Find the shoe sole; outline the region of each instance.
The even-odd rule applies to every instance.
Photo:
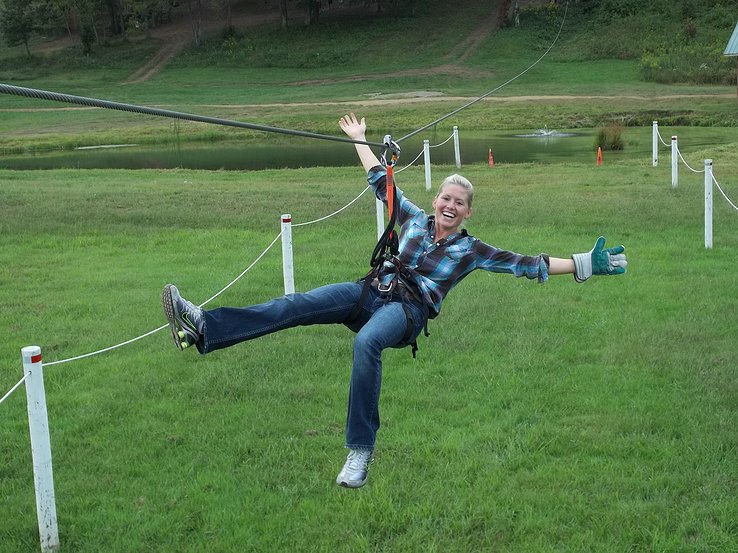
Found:
[[[351,489],[356,489],[362,487],[366,484],[367,480],[368,479],[364,479],[364,480],[358,483],[352,484],[345,481],[336,482],[339,486]]]
[[[180,351],[184,350],[182,339],[185,338],[185,333],[181,326],[177,323],[176,318],[177,316],[172,298],[171,289],[172,285],[168,284],[163,289],[161,298],[162,304],[172,335],[173,340],[175,344]]]

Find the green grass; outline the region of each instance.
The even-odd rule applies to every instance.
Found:
[[[702,176],[686,174],[672,191],[668,163],[653,169],[646,159],[636,164],[463,167],[478,189],[469,231],[492,244],[522,252],[564,256],[589,249],[598,233],[626,246],[630,269],[624,277],[596,278],[580,286],[569,277],[553,277],[546,285],[485,273],[474,273],[450,294],[414,362],[408,349],[385,352],[378,455],[367,486],[358,492],[337,488],[333,480],[343,461],[343,431],[351,349],[351,332],[337,326],[293,329],[206,356],[176,352],[166,331],[102,356],[50,367],[45,371],[62,548],[66,551],[520,551],[731,551],[738,547],[736,334],[737,213],[716,196],[714,249],[703,249]],[[313,219],[347,204],[363,187],[359,168],[230,173],[191,171],[3,171],[2,236],[13,237],[0,245],[0,334],[0,388],[4,392],[21,377],[20,347],[38,343],[48,363],[123,341],[163,324],[158,292],[171,280],[191,299],[202,302],[246,267],[278,235],[280,213],[291,212],[295,223]],[[297,290],[356,277],[364,272],[375,235],[373,202],[366,196],[344,213],[318,225],[294,229]],[[37,551],[38,541],[24,395],[22,388],[0,406],[0,517],[0,552]],[[249,304],[281,293],[280,251],[275,249],[214,305]],[[693,154],[715,159],[717,179],[735,202],[738,161],[734,144]],[[430,206],[420,168],[403,172],[399,184],[419,205]],[[434,166],[434,180],[456,169]]]

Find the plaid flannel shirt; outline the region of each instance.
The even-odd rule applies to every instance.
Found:
[[[435,236],[435,219],[407,199],[399,188],[394,187],[399,205],[397,220],[400,226],[398,259],[416,275],[416,283],[434,318],[440,311],[442,302],[452,288],[476,268],[492,272],[513,274],[517,277],[524,276],[542,283],[548,279],[548,257],[545,253],[537,256],[527,256],[496,248],[470,235],[464,229],[436,243]],[[386,204],[386,169],[377,165],[368,172],[368,182],[377,197]],[[379,279],[386,284],[394,277],[394,266],[386,262]]]

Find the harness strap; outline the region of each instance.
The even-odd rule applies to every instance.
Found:
[[[347,318],[347,323],[351,323],[358,318],[374,279],[379,277],[381,269],[386,261],[391,262],[397,269],[397,274],[387,290],[379,290],[384,293],[392,293],[400,278],[406,282],[406,287],[411,295],[415,295],[416,291],[409,288],[416,282],[411,273],[407,270],[397,257],[399,253],[399,242],[397,234],[394,229],[399,211],[399,199],[395,193],[394,178],[394,166],[398,158],[400,147],[392,140],[390,135],[385,135],[384,142],[387,149],[382,155],[382,160],[386,170],[386,195],[389,219],[388,223],[374,250],[370,261],[371,269],[363,279],[363,287],[358,301]],[[415,326],[411,310],[403,300],[402,306],[407,320],[406,328],[401,342],[411,345],[414,359],[418,348],[416,340],[409,342]],[[428,336],[427,324],[429,313],[429,309],[419,292],[418,297],[422,306],[424,322],[424,333]],[[387,150],[392,150],[391,161],[386,160]]]

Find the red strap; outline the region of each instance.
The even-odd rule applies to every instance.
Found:
[[[393,214],[394,202],[394,192],[395,194],[394,186],[393,169],[393,165],[388,164],[386,168],[387,171],[386,176],[386,195],[387,199],[388,211],[389,218],[391,218]]]

